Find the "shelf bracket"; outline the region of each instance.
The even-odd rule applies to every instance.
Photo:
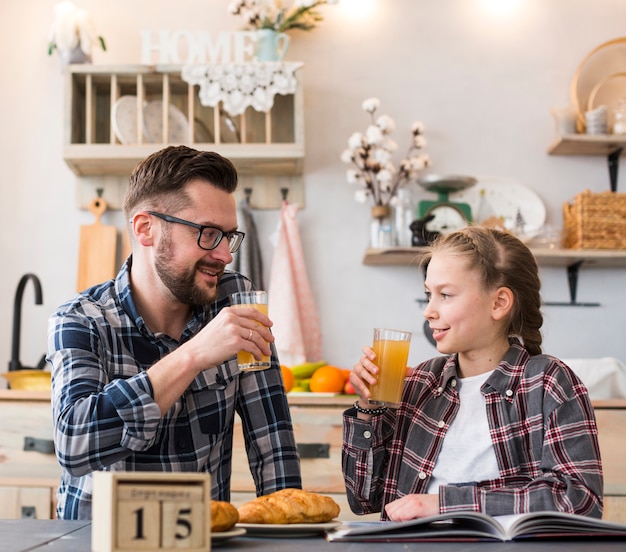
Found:
[[[612,192],[616,192],[617,188],[618,173],[619,165],[619,159],[623,151],[623,147],[617,147],[615,150],[608,154],[607,158],[610,182],[610,188]]]
[[[546,302],[545,306],[566,306],[589,307],[597,307],[601,305],[598,303],[577,302],[577,289],[579,270],[585,261],[581,260],[567,266],[567,275],[570,298],[570,302]]]
[[[576,303],[577,289],[579,270],[584,261],[579,261],[567,267],[567,272],[568,284],[570,295],[570,299],[571,303]]]

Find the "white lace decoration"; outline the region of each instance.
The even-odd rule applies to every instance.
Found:
[[[206,65],[191,65],[183,67],[181,76],[184,81],[193,85],[200,85],[199,96],[201,104],[205,106],[216,107],[221,101],[225,111],[231,115],[240,115],[250,106],[261,112],[267,112],[273,107],[275,93],[284,95],[296,93],[297,81],[294,72],[304,64],[300,62],[252,62],[247,63],[214,64]]]

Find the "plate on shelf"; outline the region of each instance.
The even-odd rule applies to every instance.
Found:
[[[241,142],[240,132],[235,121],[227,112],[220,108],[220,139],[221,143],[237,143]]]
[[[137,117],[138,113],[137,106],[137,97],[133,95],[123,95],[114,103],[111,116],[113,129],[115,135],[121,144],[134,144],[138,143],[137,136]]]
[[[194,120],[194,143],[214,143],[214,138],[212,133],[203,121],[196,117]]]
[[[236,527],[245,529],[247,536],[276,538],[277,537],[283,537],[287,538],[316,536],[340,526],[341,522],[337,521],[330,522],[322,523],[298,524],[254,524],[238,523]]]
[[[211,540],[212,544],[217,544],[220,542],[232,539],[246,534],[246,529],[239,527],[235,527],[229,531],[219,532],[211,532]]]
[[[144,106],[143,115],[144,134],[147,140],[152,143],[163,143],[163,102],[159,100],[149,102]],[[187,142],[189,137],[189,124],[185,115],[173,104],[169,104],[168,109],[168,136],[167,143],[178,144],[183,144]]]
[[[589,95],[587,106],[587,110],[591,110],[601,105],[606,106],[607,110],[608,127],[609,131],[613,128],[614,120],[614,114],[620,100],[626,98],[626,72],[617,72],[606,77],[596,84]]]
[[[577,113],[580,132],[584,127],[584,112],[587,108],[590,96],[594,88],[602,81],[608,77],[625,70],[626,64],[626,37],[621,37],[601,44],[588,53],[577,68],[571,84],[571,99]]]
[[[531,189],[521,184],[497,178],[478,178],[478,182],[473,186],[464,190],[450,194],[450,200],[464,202],[470,205],[472,217],[478,212],[481,197],[481,190],[485,190],[485,197],[495,216],[504,218],[504,226],[511,230],[515,230],[518,209],[524,222],[524,231],[519,237],[524,240],[530,239],[539,233],[546,220],[546,208],[540,197]]]

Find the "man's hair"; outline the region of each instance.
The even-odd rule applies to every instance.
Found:
[[[236,190],[238,181],[237,172],[231,161],[215,152],[201,151],[184,146],[170,146],[154,153],[138,164],[130,178],[124,202],[124,211],[127,218],[132,216],[137,207],[154,209],[179,210],[187,206],[190,201],[185,191],[185,186],[190,180],[201,179],[221,190],[232,193]]]

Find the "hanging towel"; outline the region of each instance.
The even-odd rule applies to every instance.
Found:
[[[249,278],[253,283],[256,289],[261,290],[265,289],[263,281],[263,267],[261,251],[256,225],[248,199],[242,199],[238,205],[238,214],[239,230],[245,233],[245,237],[240,247],[235,256],[232,266],[234,270],[241,273]]]
[[[283,201],[280,216],[277,240],[272,262],[269,289],[269,314],[274,324],[272,330],[281,363],[290,366],[306,362],[313,362],[321,360],[321,334],[318,314],[313,295],[307,275],[296,215],[299,209],[297,205]]]

